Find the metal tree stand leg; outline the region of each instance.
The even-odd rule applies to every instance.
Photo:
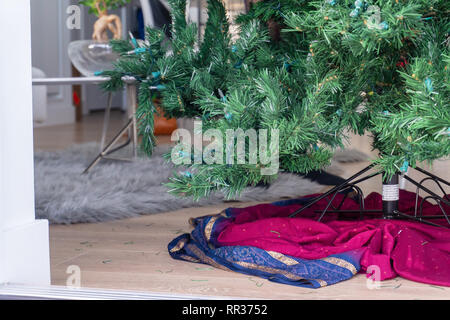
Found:
[[[383,179],[382,186],[382,209],[378,210],[369,210],[365,209],[363,192],[356,184],[383,173],[377,172],[355,180],[374,166],[370,165],[348,179],[343,183],[333,188],[327,192],[311,200],[301,208],[292,213],[289,217],[294,217],[324,198],[328,202],[324,210],[315,210],[316,213],[320,213],[319,222],[324,217],[326,213],[351,214],[359,214],[360,218],[365,214],[382,213],[382,219],[408,219],[434,226],[443,227],[442,225],[434,223],[428,220],[437,219],[446,220],[450,228],[450,218],[446,211],[444,206],[450,206],[450,199],[443,189],[442,184],[450,186],[449,182],[426,171],[420,168],[414,168],[418,171],[426,175],[427,177],[418,182],[406,175],[402,177],[416,186],[416,199],[414,215],[403,213],[399,211],[399,174],[395,174],[389,179]],[[336,208],[332,203],[338,194],[349,189],[353,189],[356,193],[359,206],[359,210],[341,210],[341,207],[348,194],[348,192]],[[425,200],[432,200],[437,203],[443,215],[430,215],[424,216],[422,211]],[[422,185],[426,180],[430,180],[437,184],[443,195],[442,197]],[[419,193],[422,190],[428,194],[419,204]]]
[[[319,201],[334,193],[339,192],[343,190],[348,188],[348,184],[353,180],[359,176],[370,170],[373,166],[374,165],[370,165],[365,168],[348,179],[341,184],[331,189],[325,193],[313,199],[301,208],[291,214],[289,217],[293,217],[295,216]]]
[[[136,98],[136,86],[134,81],[126,81],[126,87],[128,106],[128,121],[124,127],[120,130],[108,144],[104,146],[107,129],[107,123],[109,120],[112,97],[111,93],[108,97],[108,106],[105,115],[105,123],[102,134],[101,147],[101,151],[83,172],[83,174],[88,173],[101,159],[108,159],[124,161],[133,161],[137,156],[137,148],[138,140],[136,112],[137,107]],[[109,155],[130,144],[131,141],[133,148],[131,158],[118,158],[110,157]],[[128,137],[126,142],[114,148],[116,144],[122,137],[126,133],[128,133]]]

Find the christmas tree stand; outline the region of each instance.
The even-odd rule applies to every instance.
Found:
[[[403,213],[399,211],[399,182],[400,174],[395,174],[389,179],[383,179],[382,186],[382,209],[378,210],[365,210],[364,195],[358,184],[383,173],[381,171],[362,176],[375,166],[371,164],[349,178],[344,182],[325,193],[313,199],[301,208],[291,214],[290,217],[294,217],[324,198],[328,202],[323,210],[315,210],[316,213],[320,213],[318,221],[322,220],[326,213],[349,214],[357,214],[361,218],[366,214],[372,215],[377,213],[381,213],[383,219],[405,219],[412,220],[439,227],[444,227],[429,220],[441,219],[445,219],[450,227],[450,221],[449,216],[443,205],[450,206],[450,199],[444,190],[443,185],[450,186],[449,182],[418,167],[413,169],[427,176],[420,181],[416,181],[404,173],[400,176],[416,186],[416,197],[414,215]],[[443,214],[435,215],[423,215],[423,205],[428,200],[434,200],[438,205]],[[354,194],[359,206],[359,210],[346,210],[341,208],[345,200],[350,194]],[[423,185],[427,181],[431,181],[436,184],[443,195],[440,196]],[[333,201],[340,192],[344,196],[337,206],[333,206]],[[424,191],[427,195],[419,202],[419,197],[420,191]]]

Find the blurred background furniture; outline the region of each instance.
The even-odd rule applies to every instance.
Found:
[[[96,16],[88,13],[88,8],[80,5],[77,0],[42,0],[38,1],[31,1],[32,65],[44,73],[46,77],[58,78],[84,76],[72,64],[68,54],[69,44],[74,41],[86,39],[91,39]],[[39,127],[74,123],[82,121],[84,116],[98,112],[105,112],[110,97],[96,86],[82,84],[73,86],[61,85],[53,85],[33,88],[41,93],[39,98],[35,99],[36,111],[34,126]],[[122,34],[127,36],[129,31],[138,39],[144,39],[144,30],[146,25],[155,28],[162,28],[170,24],[170,12],[167,0],[132,0],[127,6],[109,12],[120,16],[123,25]],[[199,37],[203,31],[207,16],[206,0],[188,0],[187,17],[189,21],[199,24]],[[126,92],[115,92],[111,98],[111,110],[126,113]],[[244,0],[225,0],[225,6],[232,19],[239,13],[245,11],[246,4]],[[67,10],[71,7],[77,7],[79,11],[79,28],[68,28],[67,22],[75,12]],[[46,90],[45,99],[41,94]],[[46,35],[45,39],[41,38],[44,33]],[[34,77],[45,77],[41,74]],[[232,24],[231,29],[235,28]]]
[[[33,104],[33,121],[37,123],[43,123],[47,118],[47,86],[37,86],[32,88]],[[33,67],[32,70],[32,78],[44,78],[46,77],[45,73],[41,70],[37,68]]]
[[[125,126],[117,132],[113,139],[105,145],[105,140],[103,135],[101,149],[98,155],[88,166],[83,173],[87,173],[91,169],[102,159],[125,160],[129,161],[135,159],[137,155],[137,141],[138,143],[137,124],[135,115],[137,104],[135,79],[131,77],[124,77],[123,80],[125,83],[128,103],[127,107],[128,113],[128,120]],[[106,77],[95,77],[81,77],[59,78],[33,78],[32,82],[34,87],[54,85],[100,84],[110,79]],[[109,155],[131,143],[132,143],[132,154],[130,158],[114,158]],[[128,133],[126,142],[116,147],[116,145],[125,133]],[[105,125],[103,131],[105,134]],[[107,127],[107,121],[105,123]]]

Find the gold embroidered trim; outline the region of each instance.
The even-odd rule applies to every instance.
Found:
[[[239,262],[233,262],[235,263],[246,268],[259,270],[262,271],[269,273],[278,273],[292,280],[305,280],[304,278],[297,276],[286,271],[274,268],[262,266],[251,263],[238,261]]]
[[[320,285],[322,287],[327,286],[327,282],[323,280],[319,279],[313,279],[311,280],[317,281]]]
[[[286,256],[278,252],[270,251],[266,251],[267,253],[275,259],[289,266],[295,265],[299,263],[297,261]]]
[[[289,279],[296,281],[317,281],[321,287],[327,286],[327,282],[323,280],[319,279],[306,279],[293,274],[286,271],[274,268],[261,266],[252,263],[244,262],[234,262],[237,264],[250,269],[254,269],[263,271],[269,273],[281,274],[282,275]]]
[[[188,239],[186,238],[181,239],[172,249],[170,249],[171,254],[172,253],[178,251],[182,248],[183,248],[186,243]]]
[[[201,261],[198,259],[196,259],[187,255],[183,255],[185,254],[178,256],[182,258],[185,260],[197,263]]]
[[[357,272],[356,268],[354,265],[347,261],[339,258],[333,257],[328,257],[326,258],[320,259],[327,262],[338,266],[346,269],[350,271],[354,276]]]
[[[232,262],[239,265],[250,269],[254,269],[263,271],[268,273],[281,274],[287,278],[296,281],[311,281],[308,279],[306,279],[293,274],[286,271],[274,268],[261,266],[252,263],[244,262]],[[198,257],[200,261],[209,264],[214,267],[220,269],[227,271],[233,271],[226,267],[217,263],[212,259],[207,256],[199,249],[194,245],[188,244],[187,247],[190,250]],[[321,287],[327,286],[327,282],[323,280],[319,279],[310,279],[318,282]]]
[[[227,271],[232,271],[226,267],[219,264],[212,259],[207,256],[200,250],[195,246],[190,244],[188,244],[187,247],[190,250],[203,262],[211,265],[214,267]]]
[[[204,231],[206,238],[209,244],[210,240],[212,231],[214,224],[216,221],[220,216],[220,213],[219,215],[213,216],[207,224]]]

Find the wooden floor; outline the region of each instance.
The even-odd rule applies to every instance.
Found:
[[[101,137],[104,117],[104,112],[95,112],[90,115],[83,117],[83,121],[71,124],[59,125],[47,127],[34,128],[34,145],[36,150],[56,150],[66,148],[74,144],[78,144],[86,142],[100,141]],[[111,113],[111,118],[107,135],[107,141],[113,138],[116,132],[118,132],[127,122],[127,116],[124,112],[117,110],[113,110]],[[157,141],[164,143],[170,142],[170,136],[159,136]]]
[[[189,231],[188,218],[216,213],[229,206],[229,203],[209,207],[184,209],[172,212],[147,215],[141,217],[104,223],[67,225],[50,225],[50,244],[52,284],[65,285],[69,276],[66,272],[68,267],[73,265],[81,267],[81,287],[144,291],[214,297],[230,297],[260,299],[450,299],[450,288],[417,283],[400,278],[382,282],[379,289],[367,289],[365,276],[360,274],[350,280],[328,287],[317,289],[307,289],[273,283],[259,278],[215,269],[209,266],[174,260],[167,254],[167,244],[178,235]],[[67,147],[72,144],[98,140],[101,132],[102,113],[86,117],[83,123],[35,129],[35,149],[55,150]],[[435,162],[433,172],[450,181],[450,160]],[[353,137],[350,142],[351,146],[372,155],[368,137]],[[343,170],[342,177],[348,177],[368,164],[364,163],[342,165]],[[362,186],[365,193],[380,191],[380,180],[372,179],[365,182]],[[113,112],[111,132],[115,131],[123,124],[124,116],[119,112]],[[169,137],[160,137],[159,142],[164,143],[170,141]],[[232,206],[246,206],[252,203],[237,203]],[[407,189],[414,190],[413,186],[407,184]]]

